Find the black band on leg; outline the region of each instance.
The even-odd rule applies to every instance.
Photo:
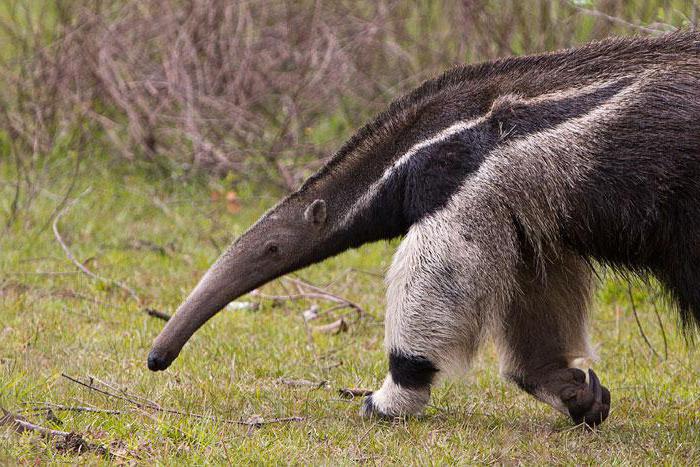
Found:
[[[430,360],[421,356],[412,356],[397,352],[391,351],[389,357],[389,363],[391,376],[394,383],[400,386],[412,389],[419,389],[427,387],[431,385],[435,374],[439,371]]]

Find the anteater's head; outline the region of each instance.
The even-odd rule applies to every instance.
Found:
[[[148,368],[155,371],[166,369],[178,355],[182,347],[196,330],[232,300],[279,276],[312,263],[332,254],[333,246],[329,244],[327,204],[325,200],[316,198],[307,199],[303,196],[291,196],[266,214],[244,234],[216,261],[158,336],[148,357]]]

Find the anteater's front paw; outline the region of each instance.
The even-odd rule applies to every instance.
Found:
[[[376,404],[373,399],[373,394],[371,394],[364,399],[364,400],[360,410],[360,416],[367,418],[377,418],[385,420],[390,420],[394,418],[394,416],[388,414],[381,410]]]
[[[595,373],[590,368],[588,371],[588,384],[585,380],[585,373],[577,369],[568,369],[572,374],[575,383],[563,389],[560,397],[567,408],[572,419],[577,424],[585,423],[589,427],[594,427],[600,424],[608,417],[611,399],[609,390],[601,385],[600,381]]]

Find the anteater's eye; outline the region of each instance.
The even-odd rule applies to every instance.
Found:
[[[274,244],[268,244],[266,248],[267,253],[272,254],[276,254],[279,252],[279,248],[278,245]]]

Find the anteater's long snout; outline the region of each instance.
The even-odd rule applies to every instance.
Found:
[[[148,356],[148,368],[153,371],[161,371],[167,369],[179,354],[182,348],[189,339],[197,330],[231,301],[258,286],[267,279],[252,271],[246,270],[244,258],[240,258],[235,254],[228,253],[217,260],[169,321],[155,340]]]
[[[153,348],[149,353],[147,362],[148,368],[152,371],[161,371],[167,369],[175,358],[167,355],[161,354],[159,350]]]
[[[246,291],[240,292],[240,288],[225,283],[224,278],[216,272],[216,264],[203,278],[169,321],[155,340],[148,356],[148,368],[153,371],[162,371],[169,367],[178,355],[184,345],[194,333],[199,328],[225,306],[230,301]]]

